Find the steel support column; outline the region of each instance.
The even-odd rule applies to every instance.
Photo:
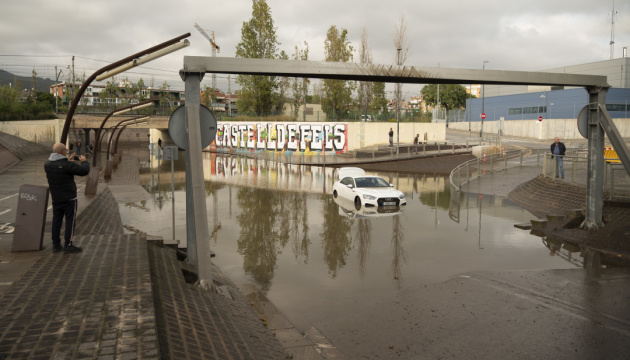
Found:
[[[604,170],[604,130],[600,122],[600,105],[605,105],[605,99],[608,88],[590,87],[586,87],[589,95],[588,130],[588,147],[587,170],[586,205],[585,219],[581,226],[582,229],[596,230],[603,226],[602,216],[603,200]]]
[[[205,73],[190,73],[182,71],[181,76],[185,83],[185,93],[186,127],[188,135],[188,142],[186,152],[186,174],[187,232],[189,236],[187,240],[188,254],[187,259],[188,263],[197,267],[198,271],[199,285],[204,288],[209,288],[212,284],[210,248],[204,179],[200,119],[200,83]],[[192,229],[188,224],[193,219]]]

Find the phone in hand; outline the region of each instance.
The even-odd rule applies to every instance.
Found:
[[[79,156],[73,156],[73,159],[71,160],[75,161],[79,161],[80,160]]]

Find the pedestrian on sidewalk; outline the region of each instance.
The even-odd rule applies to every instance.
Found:
[[[83,176],[89,175],[90,167],[84,155],[76,157],[74,153],[70,155],[70,161],[67,157],[67,150],[65,145],[61,143],[56,143],[53,147],[53,152],[44,166],[52,199],[53,216],[52,225],[52,230],[53,254],[62,251],[65,253],[77,253],[82,251],[82,248],[73,245],[72,240],[76,222],[77,202],[77,188],[74,179],[74,175]],[[64,217],[66,219],[64,239],[64,247],[61,246],[60,232]]]
[[[566,150],[564,143],[560,142],[558,137],[555,137],[554,141],[551,145],[550,150],[551,148],[552,158],[555,158],[556,162],[555,171],[555,178],[558,178],[560,176],[561,179],[565,179],[564,178],[563,157],[565,156]]]
[[[418,133],[414,139],[415,152],[417,155],[418,151],[419,135]]]
[[[162,146],[162,141],[160,137],[158,140],[158,146],[161,150]]]
[[[81,155],[82,143],[79,139],[76,144],[77,154],[77,155]]]
[[[393,147],[393,140],[394,135],[393,128],[390,128],[389,135],[388,133],[389,137],[389,146],[392,147]]]

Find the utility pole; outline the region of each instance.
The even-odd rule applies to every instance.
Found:
[[[469,117],[469,137],[471,134],[471,125],[472,107],[472,84],[470,84],[469,99],[469,107],[468,111]]]
[[[231,76],[232,75],[228,74],[228,92],[227,96],[228,104],[228,117],[232,116],[231,115]]]
[[[482,84],[482,114],[485,114],[485,84],[486,83]],[[483,115],[481,120],[480,137],[480,141],[482,141],[483,137],[483,126],[484,120]],[[485,64],[490,62],[485,60],[484,59],[482,70],[485,70]]]
[[[76,93],[75,84],[75,69],[74,62],[75,58],[76,57],[72,56],[72,96],[73,100]]]
[[[397,158],[399,155],[399,136],[400,132],[399,123],[400,99],[400,85],[398,82],[396,85],[396,111],[397,133],[396,131],[397,139],[397,145],[396,152]],[[397,65],[401,66],[400,55],[402,48],[397,48]]]
[[[36,85],[36,78],[37,74],[35,70],[33,68],[32,73],[32,82],[31,95],[31,99],[33,103],[35,103]]]
[[[614,0],[613,3],[613,7],[611,17],[611,31],[610,50],[610,59],[611,61],[614,57],[614,19],[617,12],[615,11],[614,6]]]
[[[57,114],[58,112],[58,80],[59,76],[63,71],[61,70],[57,71],[57,65],[55,65],[55,72],[56,76],[55,81],[55,110]]]

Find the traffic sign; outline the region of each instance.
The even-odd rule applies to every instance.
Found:
[[[486,118],[486,114],[484,113],[482,113],[481,116],[482,119],[485,119]]]
[[[539,122],[542,122],[543,118],[542,116],[539,116],[538,119]]]
[[[181,105],[173,112],[169,119],[168,128],[169,134],[174,143],[182,149],[187,150],[188,136],[185,119],[186,113],[185,105]],[[200,104],[200,123],[201,133],[202,149],[210,145],[215,138],[217,130],[217,122],[213,113],[206,107]]]
[[[578,119],[577,123],[579,132],[584,138],[588,138],[588,105],[585,105],[580,111],[578,115]]]

